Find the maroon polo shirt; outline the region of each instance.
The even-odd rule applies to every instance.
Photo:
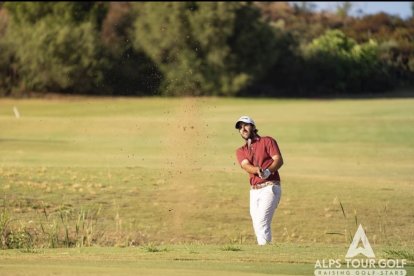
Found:
[[[241,147],[236,150],[236,154],[238,161],[240,165],[243,160],[246,159],[254,166],[260,166],[263,170],[267,168],[271,165],[273,161],[272,156],[281,155],[278,145],[275,139],[266,136],[264,137],[257,137],[253,139],[252,138],[251,149],[248,149],[247,143]],[[275,180],[276,181],[280,181],[280,177],[278,171],[272,174],[266,179],[262,179],[256,174],[249,174],[250,178],[250,185],[255,185],[269,181]]]

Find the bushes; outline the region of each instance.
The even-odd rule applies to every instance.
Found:
[[[77,25],[64,23],[60,24],[49,20],[42,20],[35,24],[30,29],[26,28],[21,28],[9,35],[15,45],[20,45],[16,48],[16,55],[19,65],[20,78],[26,89],[40,91],[62,91],[85,92],[97,92],[99,84],[103,79],[102,71],[107,65],[106,61],[101,55],[102,51],[99,46],[91,23],[87,22]]]
[[[304,47],[304,55],[308,72],[310,72],[312,77],[309,77],[310,86],[316,90],[323,91],[329,94],[338,93],[379,92],[387,90],[392,87],[388,68],[378,59],[379,48],[378,44],[372,40],[366,43],[358,44],[352,39],[348,38],[345,34],[337,30],[333,31],[328,31],[323,35]]]
[[[253,79],[257,77],[273,64],[277,57],[277,50],[274,36],[270,27],[260,21],[260,14],[258,10],[249,4],[237,3],[201,3],[140,3],[135,5],[138,15],[134,25],[134,49],[143,50],[153,60],[165,77],[162,88],[162,93],[166,95],[235,95]]]
[[[14,56],[13,52],[8,44],[3,41],[0,41],[0,96],[5,96],[10,95],[12,91],[17,85],[17,76],[14,67]]]
[[[382,92],[393,88],[392,69],[379,58],[380,52],[380,46],[373,39],[366,43],[358,44],[339,30],[329,30],[324,34],[307,44],[295,48],[286,55],[289,61],[297,66],[284,62],[284,68],[273,68],[270,74],[265,81],[278,88],[264,95],[274,96],[276,95],[291,96],[313,96],[354,94],[372,92]]]
[[[16,60],[16,69],[19,75],[20,89],[24,90],[64,92],[102,92],[99,86],[103,79],[103,70],[109,65],[102,55],[102,48],[99,43],[96,28],[99,28],[95,9],[92,4],[85,3],[81,5],[73,3],[49,3],[43,6],[43,3],[7,3],[6,6],[11,13],[11,20],[7,30],[6,38],[10,47],[13,47]]]
[[[101,35],[103,44],[106,48],[109,61],[111,65],[109,69],[105,71],[105,83],[114,94],[119,95],[150,95],[155,93],[158,89],[163,78],[162,74],[154,63],[147,54],[140,50],[134,51],[130,37],[133,30],[133,23],[135,19],[135,14],[132,8],[132,3],[125,2],[123,3],[111,2],[109,8],[108,13],[103,22]]]
[[[173,96],[196,95],[236,96],[241,95],[292,96],[334,95],[345,93],[359,93],[384,91],[403,85],[414,85],[414,72],[413,20],[404,20],[383,14],[355,19],[298,11],[286,4],[255,4],[243,2],[175,2],[167,3],[155,2],[135,3],[69,2],[45,3],[29,2],[21,3],[7,2],[0,6],[0,96],[16,95],[21,96],[31,91],[117,95],[169,95]]]
[[[17,84],[17,75],[15,67],[14,57],[14,53],[13,49],[10,44],[6,41],[5,36],[7,30],[8,24],[9,19],[6,10],[0,7],[0,96],[6,96],[10,94],[12,90]]]

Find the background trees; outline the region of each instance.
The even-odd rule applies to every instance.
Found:
[[[414,81],[414,18],[405,20],[383,13],[356,18],[349,16],[347,5],[338,7],[337,13],[315,12],[311,6],[298,2],[291,4],[284,2],[249,3],[241,2],[175,2],[171,3],[153,2],[134,3],[98,2],[69,2],[27,3],[8,2],[0,5],[0,95],[25,95],[32,91],[48,92],[120,95],[209,95],[226,96],[249,95],[280,96],[310,96],[368,93],[381,92],[400,87],[412,86]]]
[[[26,2],[24,3],[6,3],[5,7],[8,11],[10,18],[5,39],[5,43],[12,51],[15,61],[15,66],[19,80],[19,90],[56,91],[65,92],[86,92],[90,93],[105,92],[100,86],[103,80],[103,70],[109,65],[102,53],[103,50],[99,42],[99,34],[102,20],[106,12],[106,5],[89,2],[76,3],[66,2],[52,3]]]
[[[137,16],[134,26],[134,48],[145,52],[154,61],[165,77],[162,88],[162,92],[167,95],[235,95],[251,81],[264,73],[277,59],[278,55],[277,40],[273,30],[266,24],[260,21],[260,11],[250,4],[236,2],[226,3],[222,2],[200,3],[179,2],[163,3],[136,3]]]

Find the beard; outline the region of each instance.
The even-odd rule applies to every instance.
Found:
[[[251,133],[248,133],[247,137],[246,137],[242,135],[241,135],[244,140],[247,141],[253,139],[256,135],[257,134],[253,131],[249,132]]]

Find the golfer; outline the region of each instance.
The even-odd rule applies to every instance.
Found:
[[[244,170],[249,173],[250,181],[250,213],[252,220],[254,231],[259,245],[264,245],[271,242],[272,237],[271,230],[271,224],[274,212],[278,205],[281,195],[280,177],[278,171],[283,164],[282,156],[277,143],[273,138],[266,136],[262,137],[258,135],[258,130],[253,119],[247,116],[242,116],[237,121],[235,126],[246,143],[241,147],[236,150],[236,155],[239,163]]]

